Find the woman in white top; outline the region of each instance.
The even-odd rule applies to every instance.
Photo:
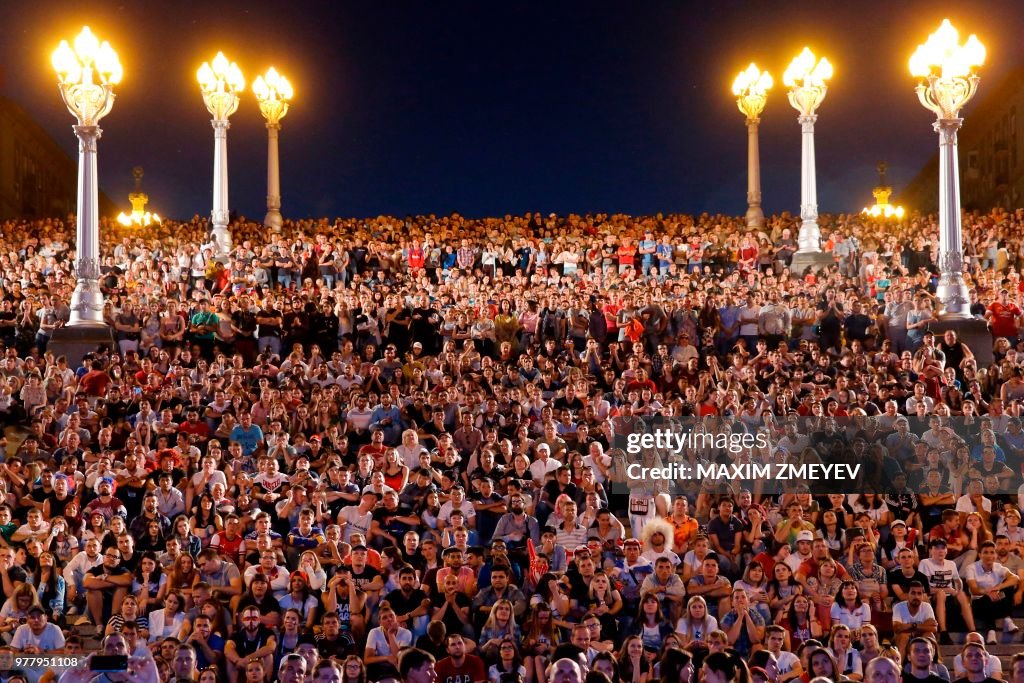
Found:
[[[869,605],[862,600],[858,586],[854,581],[847,580],[843,582],[830,610],[830,614],[833,628],[840,625],[847,627],[851,631],[854,640],[859,640],[859,632],[862,626],[871,622],[871,610]]]
[[[676,631],[682,638],[682,647],[688,647],[691,642],[707,642],[710,633],[718,629],[718,623],[715,617],[708,614],[707,604],[703,596],[695,595],[690,598],[687,604],[686,614],[677,621]]]
[[[157,642],[169,637],[180,639],[185,618],[184,606],[184,600],[180,594],[172,591],[166,595],[163,608],[155,610],[148,615],[149,623],[149,643]]]

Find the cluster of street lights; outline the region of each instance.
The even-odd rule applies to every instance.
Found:
[[[78,122],[73,128],[79,142],[79,167],[76,269],[77,283],[72,299],[70,325],[103,325],[103,299],[99,288],[98,199],[96,144],[101,134],[98,122],[111,111],[115,97],[112,88],[122,80],[123,68],[113,48],[85,27],[71,45],[63,40],[51,57],[64,103]],[[916,89],[921,104],[936,114],[935,130],[940,135],[940,281],[938,292],[946,317],[969,316],[967,291],[962,274],[963,265],[956,132],[963,123],[958,112],[975,95],[979,81],[977,70],[984,62],[986,50],[974,34],[961,46],[956,29],[946,20],[910,58],[910,73],[920,81]],[[790,64],[782,77],[802,129],[801,223],[794,267],[803,259],[813,264],[821,255],[817,207],[814,141],[815,114],[827,94],[827,83],[833,75],[832,63],[805,48]],[[204,62],[196,74],[204,101],[213,121],[215,144],[212,220],[212,239],[220,255],[230,252],[227,161],[227,130],[246,83],[241,69],[219,52],[211,62]],[[276,230],[281,228],[278,134],[294,93],[290,82],[272,67],[252,85],[268,130],[268,180],[266,225]],[[748,227],[763,228],[757,127],[774,79],[752,63],[733,82],[733,93],[748,125]]]
[[[968,292],[964,281],[956,132],[963,123],[958,113],[975,94],[980,79],[976,70],[985,62],[985,48],[974,34],[962,45],[957,30],[945,19],[938,30],[916,49],[909,63],[911,75],[919,79],[916,91],[922,105],[936,114],[934,128],[940,137],[940,244],[939,255],[940,279],[937,293],[942,305],[943,318],[969,318]],[[801,222],[798,239],[799,247],[793,262],[794,271],[823,261],[818,223],[814,141],[815,113],[827,94],[827,83],[833,76],[833,67],[825,57],[818,58],[806,47],[790,64],[783,76],[790,104],[797,110],[802,133],[801,196]],[[762,72],[753,63],[736,77],[732,89],[748,127],[748,196],[747,225],[753,230],[765,226],[761,198],[757,127],[773,81],[768,71]],[[887,193],[883,201],[866,212],[884,217],[902,217],[902,208],[889,206]]]
[[[229,222],[227,156],[227,131],[230,126],[229,117],[237,111],[245,83],[243,73],[236,63],[230,61],[219,51],[212,62],[204,62],[196,73],[205,105],[211,115],[215,141],[212,222],[212,236],[219,255],[227,254],[231,248],[231,237],[227,227]],[[259,76],[252,86],[268,129],[268,174],[267,213],[264,224],[277,230],[282,226],[278,150],[278,136],[281,120],[288,111],[288,104],[294,94],[291,83],[271,66],[265,77]]]
[[[113,89],[122,79],[123,67],[109,42],[100,40],[85,26],[72,45],[63,40],[51,56],[64,102],[77,121],[74,130],[80,144],[76,271],[78,279],[72,302],[71,325],[102,323],[102,297],[99,290],[98,205],[98,188],[96,166],[96,143],[102,133],[98,122],[111,111],[115,97]],[[204,62],[196,74],[204,101],[211,115],[215,141],[212,220],[212,240],[219,255],[226,255],[231,249],[231,237],[228,228],[227,131],[230,117],[237,109],[246,83],[241,69],[219,52],[212,62]],[[265,76],[258,77],[254,85],[255,94],[268,128],[268,181],[266,225],[279,231],[282,223],[278,155],[278,131],[294,92],[289,80],[271,67]],[[133,213],[119,218],[123,225],[144,225],[159,218],[140,210],[133,200]]]

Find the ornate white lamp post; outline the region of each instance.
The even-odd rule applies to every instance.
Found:
[[[783,83],[790,89],[788,94],[789,102],[799,113],[798,120],[802,129],[801,208],[801,223],[798,240],[799,246],[797,254],[820,254],[820,232],[817,221],[818,216],[817,205],[814,136],[814,124],[817,118],[816,111],[827,94],[826,81],[833,76],[833,67],[826,58],[817,59],[808,47],[790,63],[784,74]]]
[[[278,144],[280,122],[288,112],[290,102],[294,93],[290,82],[271,66],[265,76],[258,76],[253,83],[253,90],[259,103],[260,110],[265,119],[268,132],[267,208],[264,225],[270,227],[276,231],[280,231],[282,225]]]
[[[970,318],[969,293],[963,279],[963,256],[957,148],[957,132],[963,121],[959,116],[960,109],[975,95],[980,78],[975,71],[985,60],[985,48],[973,33],[964,45],[960,45],[958,31],[945,19],[939,29],[917,48],[909,63],[911,74],[921,80],[915,90],[922,105],[937,115],[933,128],[939,135],[940,157],[939,203],[940,235],[939,261],[940,275],[937,294],[942,304],[942,318]]]
[[[773,79],[767,71],[761,72],[753,62],[747,69],[739,73],[734,81],[732,90],[737,99],[738,109],[745,115],[748,131],[748,190],[747,194],[748,208],[746,215],[748,228],[763,228],[765,221],[761,203],[761,193],[758,134],[759,117],[766,103],[767,91],[773,86]]]
[[[76,256],[75,268],[77,281],[72,297],[69,326],[105,326],[103,318],[103,298],[99,283],[100,276],[97,159],[97,141],[101,135],[99,121],[110,112],[114,102],[113,86],[119,83],[124,72],[115,52],[107,41],[100,42],[88,27],[84,27],[71,48],[66,40],[62,41],[51,57],[59,79],[59,87],[64,103],[78,122],[73,128],[79,142],[79,167],[77,201]]]
[[[218,52],[212,63],[204,62],[197,74],[205,104],[212,117],[215,141],[214,176],[213,180],[212,237],[219,255],[224,256],[231,250],[231,237],[227,228],[229,220],[228,198],[227,131],[230,126],[229,117],[237,110],[239,103],[239,94],[244,90],[245,80],[237,64],[228,61],[222,52]]]

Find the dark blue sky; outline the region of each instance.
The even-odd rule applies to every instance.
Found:
[[[979,98],[1024,57],[1024,43],[1016,39],[1024,12],[1015,2],[737,2],[313,2],[123,2],[4,2],[0,8],[2,92],[23,105],[72,154],[77,149],[48,58],[54,46],[87,23],[118,50],[126,71],[113,112],[104,121],[100,152],[101,186],[125,209],[133,165],[144,165],[151,210],[177,217],[210,212],[213,134],[194,78],[197,67],[220,49],[240,65],[249,81],[272,64],[292,79],[297,97],[281,133],[283,212],[291,216],[403,214],[458,211],[473,216],[535,211],[744,212],[746,182],[746,134],[729,89],[734,75],[753,59],[777,80],[762,119],[761,142],[765,210],[799,210],[800,132],[780,81],[783,69],[804,44],[833,61],[836,72],[816,126],[819,202],[821,211],[856,209],[870,202],[877,161],[886,159],[896,188],[909,181],[937,148],[929,113],[918,105],[906,64],[914,47],[948,15],[963,33],[976,32],[990,50]],[[231,209],[261,217],[265,206],[265,129],[249,86],[229,132]]]

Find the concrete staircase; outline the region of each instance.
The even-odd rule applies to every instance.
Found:
[[[1003,666],[1004,678],[1008,677],[1010,661],[1013,655],[1024,651],[1024,619],[1020,618],[1013,619],[1020,629],[1017,633],[1005,633],[1000,630],[996,630],[998,644],[986,644],[986,649],[991,656],[995,656],[999,658]],[[966,633],[951,633],[950,637],[954,644],[950,645],[940,645],[940,654],[942,663],[949,669],[951,675],[955,675],[953,669],[954,658],[961,653]],[[981,631],[983,636],[987,636],[987,631]]]

